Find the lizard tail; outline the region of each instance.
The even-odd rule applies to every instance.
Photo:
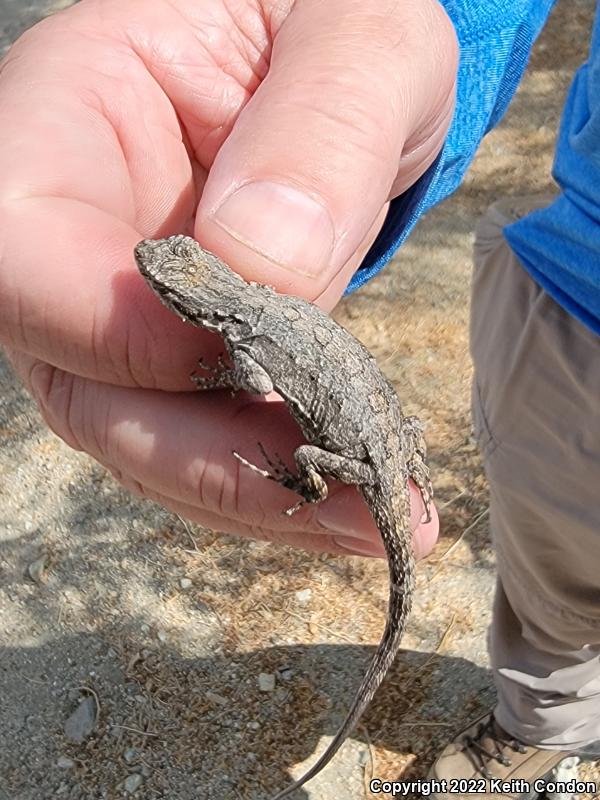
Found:
[[[383,497],[378,487],[360,487],[379,528],[387,554],[390,572],[390,588],[387,620],[383,636],[357,692],[344,721],[327,748],[317,761],[303,776],[274,796],[270,800],[282,800],[317,775],[332,759],[354,728],[381,684],[398,651],[412,603],[412,594],[414,583],[414,556],[412,550],[412,536],[408,526],[410,508],[407,488],[403,512],[398,515],[393,513],[390,498]],[[398,526],[406,526],[398,531]]]

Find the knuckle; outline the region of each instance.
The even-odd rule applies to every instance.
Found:
[[[36,362],[31,369],[28,378],[28,382],[45,421],[50,429],[74,449],[82,449],[79,441],[71,424],[73,416],[72,412],[75,376],[58,368],[44,362]]]
[[[159,493],[149,489],[140,482],[129,475],[125,475],[122,471],[110,466],[108,469],[117,482],[133,495],[155,502],[166,507],[166,502],[164,497]]]
[[[90,394],[88,383],[85,379],[44,362],[36,362],[31,369],[27,381],[44,419],[49,428],[75,450],[82,450],[98,456],[105,452],[102,437],[98,437],[98,431],[95,424],[95,404]]]

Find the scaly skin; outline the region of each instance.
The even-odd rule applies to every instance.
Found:
[[[297,297],[280,295],[268,287],[248,283],[186,235],[159,240],[144,240],[135,247],[135,257],[141,273],[162,302],[186,321],[221,334],[232,365],[221,364],[212,377],[195,379],[199,388],[229,388],[263,395],[275,390],[284,400],[308,442],[295,450],[296,475],[264,454],[270,470],[260,469],[238,454],[234,456],[260,474],[297,492],[302,499],[285,513],[292,513],[306,502],[320,502],[328,496],[324,475],[358,487],[379,529],[388,559],[390,586],[388,614],[384,634],[346,718],[327,750],[304,776],[272,798],[281,800],[316,775],[333,757],[360,718],[386,674],[397,653],[410,609],[414,584],[414,562],[410,525],[409,476],[422,491],[427,511],[432,494],[425,459],[425,448],[421,425],[415,417],[403,417],[397,396],[366,347],[317,307]]]

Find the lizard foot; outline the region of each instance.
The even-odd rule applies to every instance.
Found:
[[[223,354],[219,354],[216,365],[207,364],[201,357],[197,362],[200,368],[210,374],[206,375],[198,375],[195,371],[191,373],[190,378],[195,383],[197,390],[208,390],[213,389],[230,388],[233,397],[237,388],[237,383],[234,371],[226,362]]]
[[[432,518],[431,511],[431,506],[433,498],[433,487],[431,482],[429,469],[426,462],[427,449],[423,433],[423,425],[416,416],[409,416],[404,418],[402,428],[407,448],[407,468],[409,476],[420,491],[425,508],[426,522],[430,522]]]
[[[325,481],[317,472],[312,473],[304,480],[289,469],[279,454],[275,453],[274,458],[269,457],[263,446],[259,441],[258,446],[269,469],[261,468],[246,459],[234,450],[233,453],[234,457],[258,474],[283,486],[297,493],[300,497],[298,502],[281,513],[291,516],[306,504],[312,502],[319,502],[327,496],[327,485]]]

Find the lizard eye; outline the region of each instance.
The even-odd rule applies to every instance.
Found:
[[[181,235],[170,237],[169,242],[175,255],[189,261],[193,260],[193,256],[197,253],[199,245],[192,237]]]

